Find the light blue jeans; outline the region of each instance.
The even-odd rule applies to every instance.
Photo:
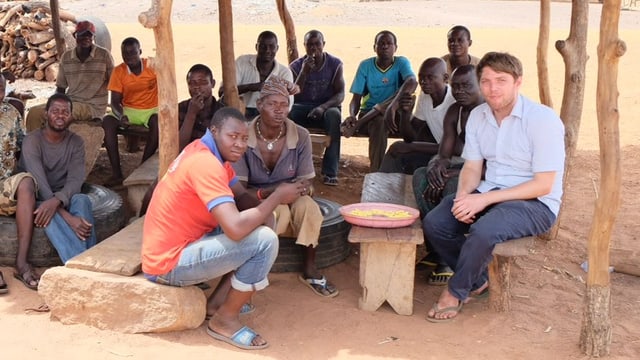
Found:
[[[539,200],[515,200],[494,204],[476,216],[476,221],[470,225],[458,221],[451,212],[455,193],[444,197],[438,206],[429,212],[423,219],[423,230],[425,235],[430,241],[433,247],[446,263],[454,270],[454,274],[448,282],[449,292],[458,299],[463,301],[469,296],[469,292],[483,285],[487,278],[487,267],[493,257],[492,252],[496,244],[513,239],[544,233],[552,226],[556,218],[553,212]]]
[[[210,233],[206,234],[200,239],[190,244],[182,251],[177,265],[168,273],[158,276],[145,276],[150,280],[160,284],[176,286],[188,286],[213,279],[234,271],[231,281],[232,288],[242,292],[261,290],[268,286],[267,276],[277,256],[279,244],[278,237],[273,230],[265,226],[259,226],[242,240],[236,241],[229,239],[219,228]]]
[[[71,198],[67,211],[73,215],[84,218],[85,220],[94,225],[91,231],[91,236],[84,241],[79,238],[71,227],[62,217],[59,213],[56,213],[49,224],[44,230],[49,240],[57,251],[63,263],[65,263],[70,259],[95,245],[97,241],[95,230],[95,224],[92,212],[92,205],[89,198],[86,194],[74,194]]]

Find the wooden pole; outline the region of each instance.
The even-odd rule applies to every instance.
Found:
[[[56,43],[57,52],[56,57],[59,60],[66,49],[65,41],[63,36],[62,36],[60,24],[60,18],[59,5],[58,0],[50,0],[50,8],[52,20],[52,26],[54,34],[54,38]]]
[[[286,6],[285,0],[276,0],[279,15],[282,22],[285,27],[286,34],[287,50],[288,62],[290,63],[299,58],[297,47],[297,42],[295,32],[295,28],[293,20]]]
[[[577,144],[584,99],[587,55],[586,48],[587,43],[589,2],[582,0],[572,0],[572,9],[570,31],[567,39],[556,41],[555,46],[562,57],[565,64],[565,70],[564,89],[560,114],[565,127],[565,150],[566,154],[563,189],[566,189],[571,174],[575,151]],[[544,238],[556,239],[561,219],[564,205],[564,201],[561,206],[557,221]]]
[[[549,42],[550,12],[550,0],[541,0],[540,9],[540,17],[539,34],[537,48],[537,68],[538,76],[539,94],[541,103],[553,108],[553,104],[550,92],[548,66],[547,58]]]
[[[609,266],[610,244],[612,230],[620,205],[621,172],[619,134],[619,111],[617,101],[619,94],[617,87],[618,67],[619,58],[626,52],[626,45],[618,36],[619,19],[621,0],[605,0],[603,4],[600,25],[600,37],[598,47],[598,68],[596,104],[599,132],[601,176],[599,196],[596,202],[594,215],[588,241],[588,256],[589,268],[587,280],[587,287],[580,340],[581,348],[587,355],[597,357],[608,355],[610,351],[611,337],[611,308]]]
[[[218,0],[219,14],[219,24],[220,42],[224,99],[225,104],[240,110],[243,114],[245,109],[240,100],[237,85],[235,59],[233,44],[234,45],[232,5],[231,0]]]
[[[178,109],[175,67],[175,60],[171,21],[172,0],[152,0],[152,7],[139,15],[139,21],[144,27],[153,29],[156,43],[156,57],[153,61],[151,66],[155,68],[158,82],[159,112],[159,165],[158,176],[162,177],[173,160],[178,154],[179,145],[178,136]]]

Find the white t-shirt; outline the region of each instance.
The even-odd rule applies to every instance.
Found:
[[[241,55],[236,60],[236,81],[238,85],[256,83],[260,81],[260,75],[256,63],[256,54],[250,54],[248,55]],[[281,64],[276,61],[274,68],[269,75],[277,75],[291,82],[294,81],[293,76],[289,68]],[[259,98],[259,91],[254,92],[247,92],[240,95],[246,107],[251,108],[255,108],[257,99]],[[293,96],[290,96],[289,102],[291,107],[294,101]]]
[[[440,143],[443,133],[443,122],[447,111],[450,106],[456,102],[449,85],[446,85],[446,94],[442,103],[434,108],[431,96],[421,91],[420,92],[414,112],[413,116],[421,120],[426,122],[437,143]]]

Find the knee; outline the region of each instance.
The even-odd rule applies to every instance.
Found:
[[[76,206],[78,207],[91,209],[91,202],[89,196],[85,194],[80,193],[72,196],[70,200],[70,206]]]
[[[116,134],[117,127],[119,126],[119,122],[114,116],[110,115],[106,115],[102,120],[102,122],[101,123],[106,135],[111,133]]]
[[[324,119],[330,124],[338,124],[338,126],[341,122],[341,111],[336,107],[331,107],[325,111],[324,115]]]
[[[274,257],[278,255],[277,254],[279,249],[279,238],[277,234],[270,228],[266,226],[261,226],[256,229],[258,237],[257,245],[259,248],[259,252],[265,253]]]

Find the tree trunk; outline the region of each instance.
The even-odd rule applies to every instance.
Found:
[[[596,357],[608,355],[611,342],[610,293],[609,262],[611,233],[620,204],[621,171],[620,158],[618,96],[617,82],[619,58],[626,52],[626,44],[618,38],[618,29],[621,0],[606,0],[603,4],[600,25],[600,36],[598,48],[598,72],[596,106],[599,130],[601,178],[599,191],[600,195],[596,201],[594,215],[588,241],[588,252],[589,270],[587,280],[587,303],[583,316],[580,344],[582,349],[587,355]]]
[[[219,14],[219,22],[220,42],[224,99],[225,104],[239,110],[244,113],[244,107],[241,103],[237,87],[235,60],[234,50],[233,29],[232,4],[231,0],[218,0]]]
[[[65,41],[62,35],[61,30],[61,23],[60,18],[59,5],[58,0],[50,0],[50,6],[51,16],[52,20],[51,23],[53,30],[56,43],[57,50],[57,54],[56,58],[60,59],[66,48]]]
[[[586,63],[588,59],[586,50],[588,27],[588,18],[589,2],[582,0],[572,0],[572,7],[571,21],[569,37],[564,41],[558,39],[555,46],[562,56],[565,66],[564,90],[560,115],[565,127],[565,150],[566,154],[563,185],[563,189],[567,189],[567,184],[570,177],[574,155],[577,144],[584,98]],[[544,238],[555,239],[557,235],[564,206],[564,202],[561,206],[557,221]]]
[[[287,49],[288,62],[291,63],[299,57],[297,47],[294,23],[292,18],[286,6],[285,0],[276,0],[277,5],[280,18],[285,28],[286,33]]]
[[[553,108],[553,104],[550,92],[549,81],[547,56],[548,52],[550,19],[550,0],[541,0],[540,9],[540,21],[538,42],[537,49],[537,64],[538,78],[539,94],[541,103]]]
[[[174,48],[171,21],[172,0],[152,0],[152,7],[139,15],[139,21],[144,27],[153,29],[156,43],[162,46],[156,46],[156,56],[151,65],[156,70],[158,85],[158,98],[159,104],[158,108],[159,122],[159,165],[158,176],[162,177],[173,160],[178,154],[179,145],[178,136],[178,110]]]

